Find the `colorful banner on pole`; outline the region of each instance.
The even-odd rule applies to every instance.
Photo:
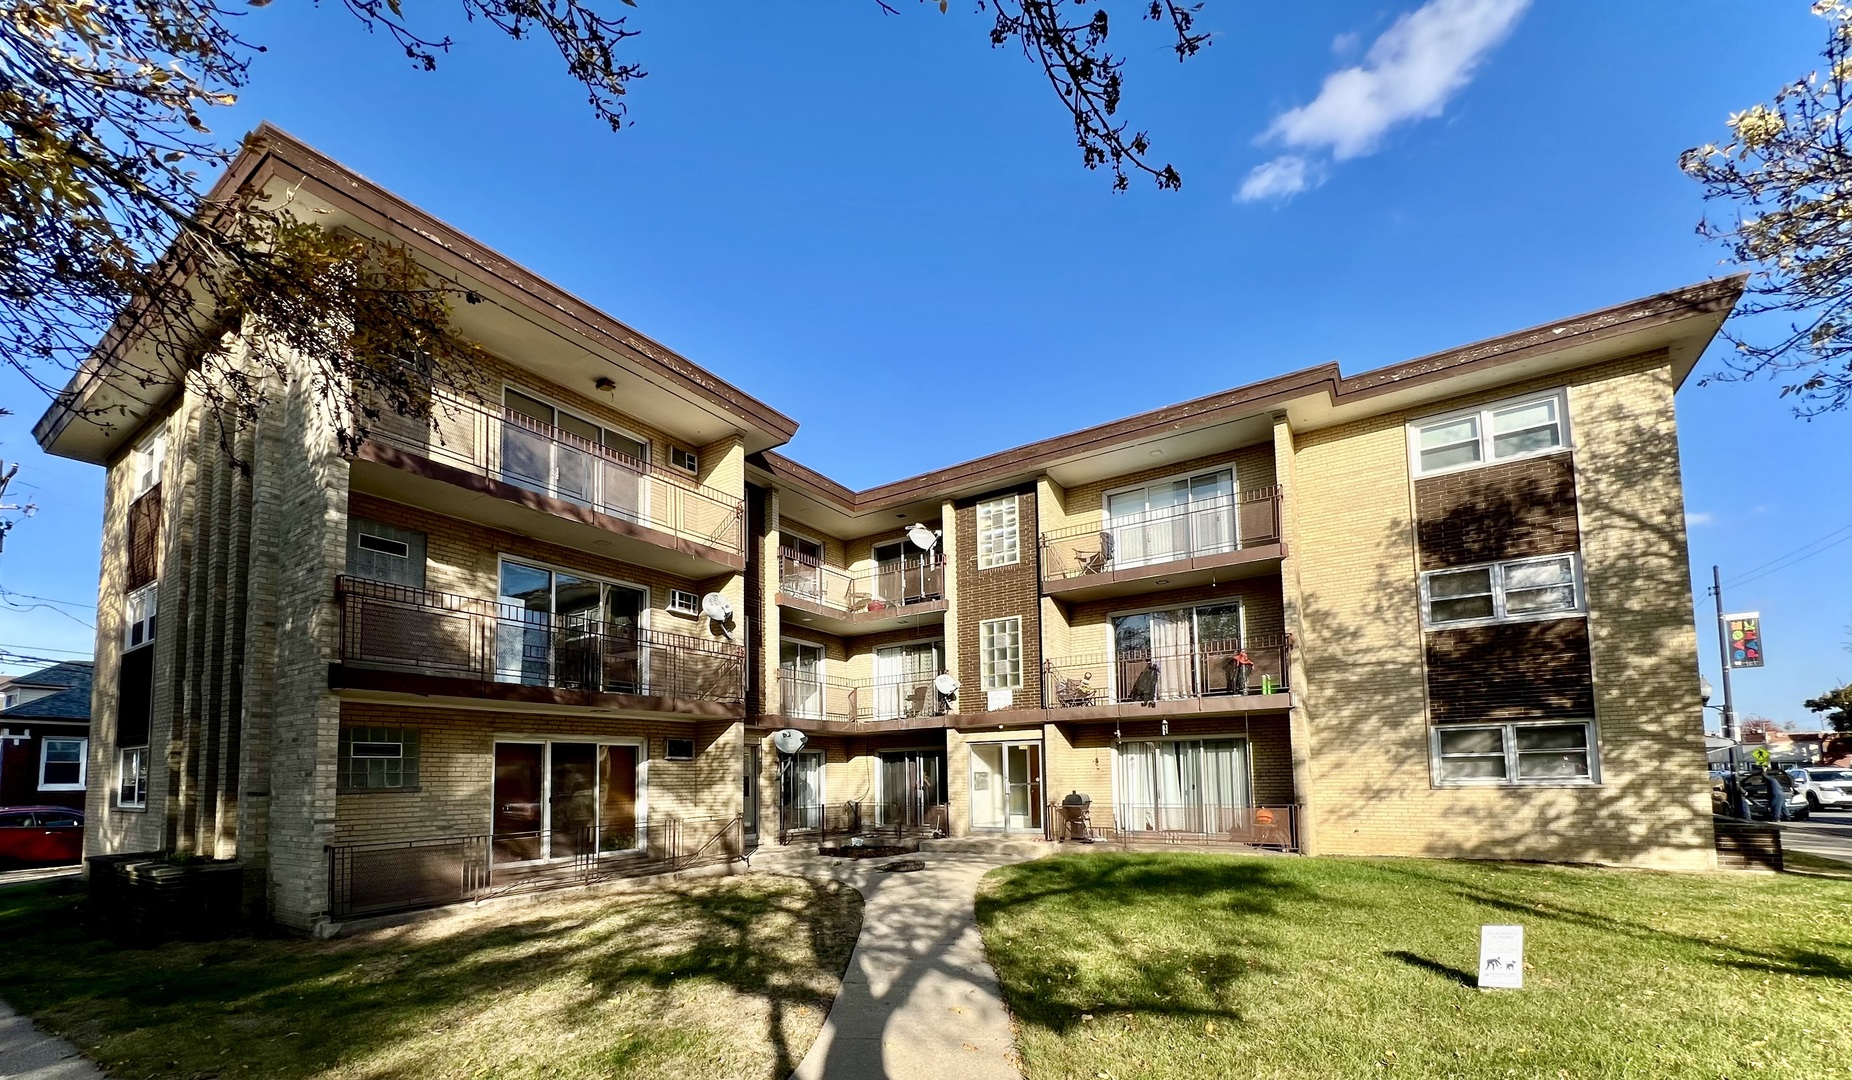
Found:
[[[1731,669],[1750,668],[1761,668],[1764,664],[1759,612],[1725,615],[1726,631],[1729,643],[1729,661]]]

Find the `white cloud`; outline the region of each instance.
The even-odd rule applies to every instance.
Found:
[[[1285,155],[1256,167],[1248,175],[1237,194],[1239,201],[1252,201],[1271,198],[1282,198],[1301,192],[1317,185],[1322,179],[1312,169],[1306,159],[1293,155]]]
[[[1688,511],[1685,515],[1685,521],[1688,528],[1698,527],[1711,524],[1716,520],[1714,512],[1692,512]]]
[[[1509,35],[1530,0],[1432,0],[1402,16],[1372,43],[1362,62],[1328,75],[1314,101],[1276,116],[1259,141],[1279,143],[1299,153],[1274,159],[1252,171],[1242,186],[1242,200],[1292,194],[1308,186],[1305,182],[1293,187],[1284,183],[1295,167],[1302,178],[1319,174],[1306,152],[1327,153],[1337,161],[1374,153],[1391,128],[1440,115],[1451,98],[1468,84],[1489,52]],[[1264,175],[1272,192],[1250,195]],[[1334,41],[1334,49],[1346,46],[1346,35]]]
[[[1331,47],[1333,53],[1341,57],[1348,56],[1357,50],[1363,40],[1360,32],[1348,32],[1336,36],[1333,40]]]

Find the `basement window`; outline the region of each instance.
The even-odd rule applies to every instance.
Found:
[[[340,730],[338,761],[338,790],[351,792],[405,790],[416,790],[419,784],[419,738],[417,729],[393,727],[344,727]]]

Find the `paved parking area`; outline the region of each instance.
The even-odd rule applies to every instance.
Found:
[[[1803,822],[1783,822],[1782,827],[1782,839],[1784,850],[1842,860],[1852,865],[1852,811],[1819,811]]]

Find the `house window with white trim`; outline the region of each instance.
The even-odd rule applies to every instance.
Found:
[[[977,563],[979,570],[1018,563],[1020,558],[1018,496],[1012,495],[978,503],[976,509]]]
[[[141,809],[146,807],[148,748],[144,746],[121,748],[119,756],[117,804],[121,808]]]
[[[1577,556],[1565,554],[1425,572],[1420,582],[1424,626],[1435,628],[1534,620],[1578,613],[1583,610],[1583,592]]]
[[[87,738],[52,738],[42,739],[38,789],[42,791],[80,791],[84,789],[87,769]]]
[[[131,450],[130,465],[130,501],[134,500],[161,483],[167,447],[166,432],[158,428],[146,436]]]
[[[157,608],[157,583],[152,583],[127,594],[126,601],[123,647],[125,651],[136,649],[152,643],[155,637]]]
[[[1416,476],[1431,475],[1556,451],[1569,446],[1564,393],[1556,390],[1536,397],[1517,399],[1416,421],[1409,425],[1411,466]]]
[[[1017,689],[1022,686],[1022,637],[1020,616],[981,621],[979,629],[982,685],[985,691]]]
[[[1581,721],[1571,722],[1545,721],[1479,725],[1468,724],[1433,727],[1432,760],[1434,781],[1441,786],[1470,785],[1580,784],[1598,782],[1598,769],[1592,723]]]

